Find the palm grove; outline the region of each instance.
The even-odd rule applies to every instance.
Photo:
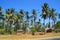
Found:
[[[29,16],[29,12],[27,11],[25,12],[22,9],[19,12],[15,12],[15,9],[12,8],[7,9],[4,14],[2,9],[2,7],[0,7],[0,33],[10,33],[11,34],[13,32],[17,33],[17,30],[23,30],[23,33],[25,33],[30,30],[32,32],[33,35],[35,32],[45,32],[45,29],[47,26],[49,28],[51,27],[50,20],[52,20],[54,24],[52,25],[52,28],[56,29],[56,28],[60,28],[60,25],[59,24],[60,22],[56,22],[57,18],[56,16],[58,16],[60,18],[60,14],[57,15],[57,13],[55,13],[55,9],[54,8],[49,8],[49,5],[47,3],[45,3],[42,5],[42,10],[41,11],[42,11],[42,13],[37,13],[36,10],[34,8],[31,13],[33,14],[31,16]],[[45,23],[46,21],[45,21],[47,18],[49,18],[48,26],[45,25]],[[37,14],[41,15],[39,17],[42,18],[40,19],[36,22],[36,19],[37,19]],[[44,22],[43,25],[41,24],[41,19],[43,19],[43,22]],[[14,27],[13,27],[14,24]],[[42,27],[43,26],[43,27]]]

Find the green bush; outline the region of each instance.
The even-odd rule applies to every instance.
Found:
[[[30,28],[32,35],[34,35],[36,31],[35,27],[32,27]]]
[[[60,32],[60,29],[55,29],[56,34],[58,32]]]
[[[45,30],[44,26],[43,28],[42,26],[40,29],[41,32],[44,32]]]
[[[0,34],[5,34],[5,32],[6,34],[5,29],[0,29]]]

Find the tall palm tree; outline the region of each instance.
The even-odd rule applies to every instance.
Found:
[[[18,14],[16,14],[18,18],[17,21],[18,22],[17,25],[18,25],[17,28],[20,29],[21,29],[20,25],[21,27],[20,18],[21,16],[17,13]]]
[[[41,25],[40,22],[40,18],[38,22],[38,28],[37,30],[39,33]]]
[[[30,16],[29,18],[29,12],[27,10],[26,15],[26,28],[29,28],[29,20]]]
[[[42,7],[42,17],[44,20],[44,26],[45,24],[45,19],[47,18],[48,12],[48,4],[46,3],[44,3]]]
[[[23,23],[24,13],[22,9],[19,11],[20,17],[20,23],[22,23]],[[22,28],[22,24],[21,25]]]
[[[10,17],[9,13],[9,9],[7,9],[5,14],[4,15],[6,18],[6,23],[7,23],[6,27],[6,31],[8,31],[9,23],[9,17]]]
[[[33,28],[35,24],[35,22],[37,17],[35,9],[32,10],[33,22]]]
[[[56,10],[52,8],[51,11],[51,17],[54,23],[55,26],[56,19],[55,15],[56,17],[55,11]]]
[[[8,32],[8,29],[11,34],[11,28],[13,21],[13,17],[14,9],[13,8],[11,9],[7,9],[6,12],[5,17],[6,15],[6,20],[7,24],[6,29]],[[10,23],[10,27],[9,25]]]
[[[44,3],[42,7],[42,17],[44,20],[44,24],[43,22],[44,28],[45,30],[45,19],[47,18],[48,14],[48,10],[49,8],[47,3]],[[44,33],[45,35],[45,31],[44,29]]]
[[[11,30],[13,22],[14,18],[13,20],[14,14],[14,10],[15,9],[11,8],[9,13],[10,13],[9,21],[10,25],[10,28],[9,29],[11,34]]]
[[[2,22],[3,22],[3,17],[4,15],[2,13],[2,7],[0,7],[0,22],[2,19]],[[0,28],[4,28],[4,24],[5,23],[2,23],[3,25],[3,27]]]
[[[29,25],[29,12],[26,12],[26,21]]]
[[[17,28],[18,24],[18,14],[14,14],[14,18],[12,19],[14,19],[14,23],[15,27],[14,26],[14,30],[17,34],[18,26]]]

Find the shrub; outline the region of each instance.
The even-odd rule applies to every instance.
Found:
[[[58,32],[60,32],[60,29],[55,29],[56,34]]]
[[[41,27],[40,30],[42,32],[46,31],[45,30],[44,27]]]
[[[35,27],[32,27],[30,28],[32,35],[34,35],[36,31]]]
[[[5,34],[6,33],[4,29],[0,29],[0,34]]]

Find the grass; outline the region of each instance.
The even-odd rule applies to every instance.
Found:
[[[31,36],[33,35],[26,35],[28,34],[24,35],[0,35],[0,40],[31,40],[41,38],[45,38],[56,37],[60,37],[60,33],[48,33],[44,35],[37,35]]]

